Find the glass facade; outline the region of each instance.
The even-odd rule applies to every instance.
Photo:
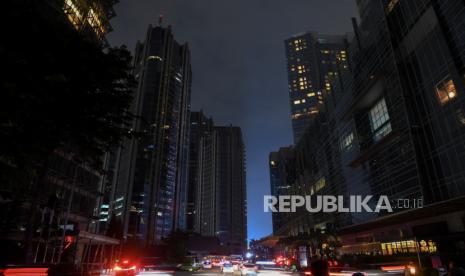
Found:
[[[285,41],[287,64],[289,91],[294,142],[297,143],[312,119],[317,115],[323,104],[323,98],[325,94],[330,94],[331,88],[331,83],[335,76],[348,69],[346,48],[347,46],[347,36],[326,35],[315,33],[305,33],[291,37]]]
[[[138,117],[133,124],[133,130],[141,134],[135,139],[127,140],[120,149],[119,155],[118,176],[116,180],[114,198],[121,199],[121,204],[114,204],[114,212],[123,222],[125,229],[125,238],[138,240],[148,244],[152,244],[169,235],[173,229],[185,229],[186,225],[185,217],[187,197],[187,181],[189,134],[189,112],[191,81],[190,52],[187,46],[178,44],[174,39],[170,29],[159,27],[149,27],[145,41],[137,45],[135,57],[135,74],[138,80],[137,93],[132,105],[133,111]]]
[[[318,179],[325,178],[325,186],[316,193],[339,195],[386,195],[391,199],[423,200],[426,207],[465,196],[465,168],[460,160],[465,158],[464,81],[465,29],[457,27],[465,25],[465,3],[461,1],[434,1],[430,0],[380,1],[358,0],[361,23],[354,25],[355,38],[348,49],[349,71],[338,75],[330,85],[332,91],[324,96],[324,106],[310,123],[293,150],[296,178],[291,186],[292,193],[302,195],[310,193]],[[336,231],[350,229],[355,241],[358,236],[356,225],[367,225],[372,236],[368,242],[383,241],[386,252],[409,251],[410,242],[391,242],[383,233],[400,229],[376,229],[376,225],[367,223],[376,218],[384,218],[388,213],[316,214],[296,213],[275,230],[276,234],[293,235],[308,233],[323,225]],[[426,227],[422,235],[427,237],[455,231],[444,222],[442,228]],[[413,238],[419,227],[406,224],[415,219],[410,218],[392,227],[405,224],[405,239]],[[425,237],[425,248],[441,251],[451,249],[447,242],[430,245]],[[395,215],[406,209],[394,208]],[[367,248],[371,245],[361,246],[352,248]],[[449,242],[460,243],[460,238]]]
[[[204,236],[213,236],[218,237],[221,243],[230,254],[243,254],[246,248],[247,244],[246,180],[245,173],[245,149],[240,128],[231,126],[215,126],[210,133],[201,138],[198,153],[198,177],[196,209],[196,231]]]

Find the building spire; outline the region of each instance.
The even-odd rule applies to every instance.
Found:
[[[163,15],[161,14],[160,13],[158,21],[158,24],[161,28],[163,21]]]

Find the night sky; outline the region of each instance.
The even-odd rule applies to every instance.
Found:
[[[213,117],[216,124],[233,124],[241,127],[246,145],[247,166],[248,220],[248,239],[259,238],[272,233],[271,214],[263,212],[263,195],[270,193],[269,185],[268,156],[269,152],[292,143],[292,137],[283,40],[294,34],[313,30],[323,33],[334,34],[351,32],[350,18],[357,15],[355,0],[149,0],[122,0],[115,7],[117,15],[112,21],[114,31],[107,36],[112,45],[126,44],[132,51],[137,40],[143,40],[149,23],[156,25],[160,14],[164,15],[164,26],[171,25],[176,39],[180,43],[188,42],[192,53],[193,76],[192,97],[192,111],[203,109],[206,114]]]

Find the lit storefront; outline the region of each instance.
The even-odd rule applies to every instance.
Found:
[[[462,246],[465,240],[465,200],[462,198],[457,199],[432,205],[422,208],[408,210],[379,218],[373,221],[344,228],[342,230],[339,237],[343,245],[340,250],[341,255],[348,254],[360,254],[389,256],[399,254],[441,254],[463,250]]]

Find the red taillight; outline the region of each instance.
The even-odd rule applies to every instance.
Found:
[[[404,270],[405,268],[405,266],[383,266],[382,265],[381,270],[386,271],[393,271]]]
[[[128,260],[124,260],[123,263],[124,264],[128,264],[130,262]]]
[[[12,275],[27,275],[44,276],[48,275],[48,268],[8,268],[0,272],[4,273],[1,275],[7,275],[5,276]]]
[[[305,273],[303,274],[307,275],[311,275],[313,274],[309,271],[305,271]]]

